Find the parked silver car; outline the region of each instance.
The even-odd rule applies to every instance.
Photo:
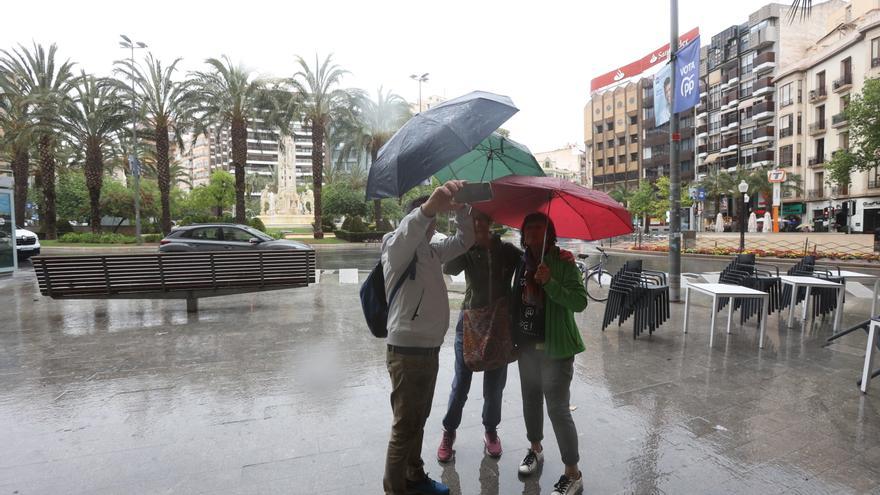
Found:
[[[304,250],[312,248],[304,243],[288,240],[277,240],[262,232],[246,225],[219,223],[215,224],[198,224],[177,228],[166,237],[160,241],[159,252],[221,251],[236,250]]]

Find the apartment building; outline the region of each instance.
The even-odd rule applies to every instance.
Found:
[[[829,185],[825,165],[837,150],[848,149],[850,145],[849,129],[844,110],[853,96],[861,92],[865,80],[880,77],[880,0],[854,0],[841,6],[824,18],[825,30],[796,62],[782,67],[776,79],[779,108],[777,139],[776,145],[780,167],[801,177],[802,193],[790,192],[783,197],[782,216],[794,216],[820,230],[827,228],[829,222],[843,232],[848,224],[854,232],[871,232],[880,226],[880,171],[876,169],[852,174],[850,186]]]
[[[754,168],[775,166],[777,159],[776,152],[777,78],[779,67],[794,64],[824,31],[826,17],[845,3],[841,0],[831,1],[813,5],[810,17],[791,16],[791,6],[787,4],[769,4],[752,13],[746,22],[732,26],[714,35],[701,52],[701,100],[696,112],[697,155],[696,174],[698,179],[711,171],[735,171],[737,167]],[[759,198],[766,203],[770,198]]]

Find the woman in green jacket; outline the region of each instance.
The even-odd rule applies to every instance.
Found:
[[[584,345],[574,319],[574,313],[583,311],[587,304],[587,298],[580,272],[575,265],[560,260],[554,225],[548,217],[540,212],[527,215],[523,223],[521,243],[525,251],[515,276],[513,300],[513,320],[520,353],[519,364],[524,416],[528,439],[531,445],[519,468],[521,474],[528,475],[536,471],[543,460],[543,403],[546,398],[548,412],[566,469],[551,495],[568,495],[577,493],[582,487],[582,477],[579,469],[578,436],[569,405],[574,356],[584,350]]]

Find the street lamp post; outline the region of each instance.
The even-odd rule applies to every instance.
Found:
[[[135,235],[138,245],[142,244],[141,227],[140,202],[140,188],[139,181],[140,169],[139,162],[137,158],[137,137],[136,130],[137,112],[135,98],[135,90],[134,75],[132,72],[131,77],[131,84],[132,140],[130,150],[129,162],[134,180]],[[120,47],[126,49],[130,49],[130,61],[131,65],[130,70],[134,69],[134,50],[147,48],[146,44],[142,42],[133,42],[127,35],[121,35]]]
[[[410,78],[418,82],[419,93],[419,112],[422,113],[422,83],[428,81],[428,77],[429,73],[425,73],[421,75],[411,74]]]
[[[745,215],[746,205],[745,207],[746,199],[746,194],[748,190],[748,185],[745,180],[742,180],[738,186],[738,189],[741,194],[741,206],[739,218],[740,222],[740,247],[739,249],[741,253],[744,251],[745,243]]]

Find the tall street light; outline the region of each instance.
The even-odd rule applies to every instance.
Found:
[[[745,180],[742,180],[738,186],[738,189],[741,194],[741,208],[739,218],[740,222],[740,247],[739,249],[741,253],[744,251],[745,243],[745,212],[746,194],[749,187]]]
[[[127,36],[123,34],[119,36],[124,40],[119,43],[121,48],[130,49],[131,77],[131,85],[132,139],[129,158],[129,163],[134,180],[135,236],[136,234],[137,244],[142,244],[141,229],[140,202],[140,187],[139,183],[140,165],[137,156],[137,137],[136,132],[137,112],[135,96],[135,88],[133,68],[134,68],[134,53],[135,49],[144,49],[148,46],[142,42],[134,42]]]
[[[422,83],[428,81],[428,77],[429,73],[425,73],[420,76],[415,74],[411,74],[410,78],[418,82],[419,92],[419,112],[422,113]]]

